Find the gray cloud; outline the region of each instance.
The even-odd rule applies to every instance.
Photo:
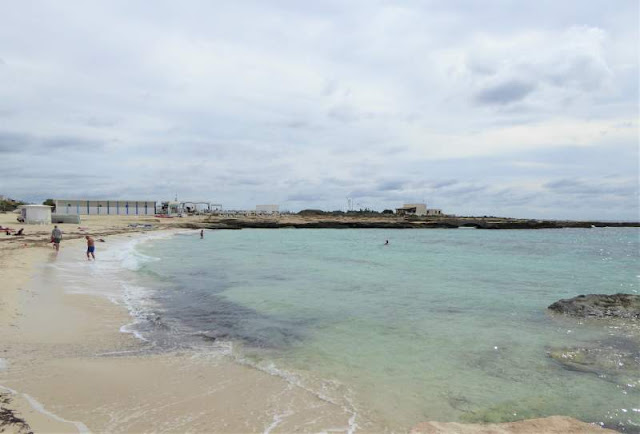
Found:
[[[495,85],[482,90],[475,96],[475,100],[480,104],[497,105],[501,105],[516,102],[521,100],[531,93],[536,88],[535,84],[525,82],[516,80],[511,80],[509,81]]]
[[[616,195],[624,197],[637,197],[640,193],[640,188],[636,180],[624,180],[621,182],[611,182],[606,179],[595,180],[573,179],[561,179],[546,183],[543,186],[547,189],[554,192],[562,194],[595,196],[612,195]]]
[[[37,201],[50,196],[124,197],[210,199],[232,208],[253,208],[256,202],[279,203],[288,209],[345,207],[347,195],[365,205],[382,209],[422,200],[450,212],[552,217],[634,216],[636,200],[626,180],[637,179],[638,88],[637,3],[622,2],[614,9],[601,2],[501,3],[501,8],[489,8],[476,2],[383,3],[326,1],[316,4],[286,1],[215,4],[198,0],[183,3],[160,2],[153,9],[121,0],[105,4],[85,2],[69,4],[44,0],[36,10],[18,1],[4,8],[0,21],[0,83],[0,114],[4,122],[0,134],[0,193]]]

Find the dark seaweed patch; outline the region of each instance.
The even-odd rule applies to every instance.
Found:
[[[33,434],[33,432],[25,420],[17,416],[14,410],[7,407],[11,401],[9,394],[5,393],[0,393],[0,433],[5,431],[5,429],[10,427],[17,428],[18,432],[22,434]]]

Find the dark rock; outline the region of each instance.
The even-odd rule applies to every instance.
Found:
[[[613,295],[599,294],[580,295],[570,299],[562,299],[552,304],[547,308],[553,311],[573,316],[584,317],[594,317],[598,318],[611,317],[631,319],[640,319],[640,296],[629,294],[618,293]]]

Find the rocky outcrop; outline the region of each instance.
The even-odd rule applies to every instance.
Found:
[[[611,318],[640,319],[640,296],[629,294],[618,293],[613,295],[599,294],[580,295],[570,299],[562,299],[550,305],[548,309],[557,312],[578,317]]]
[[[231,217],[221,216],[212,216],[203,221],[195,222],[173,222],[173,226],[197,229],[236,229],[251,228],[274,229],[284,228],[317,229],[321,228],[332,229],[449,229],[457,228],[498,229],[548,229],[571,228],[587,228],[609,226],[640,226],[639,222],[615,223],[567,221],[501,218],[497,217],[420,217],[412,216],[403,218],[393,215],[382,215],[374,217],[366,216],[304,215],[293,215],[287,214],[274,217],[238,216]]]
[[[599,379],[615,383],[624,388],[636,383],[640,375],[640,347],[636,341],[624,338],[618,338],[603,342],[598,342],[589,347],[559,348],[550,348],[548,356],[567,370],[597,375]]]

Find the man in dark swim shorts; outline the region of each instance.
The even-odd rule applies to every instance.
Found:
[[[93,238],[88,235],[85,237],[87,241],[87,258],[89,261],[92,257],[95,261],[95,253],[94,255],[95,249],[95,242]]]
[[[54,245],[55,251],[59,251],[60,244],[62,236],[62,231],[58,228],[57,224],[52,231],[51,235],[51,239]]]

